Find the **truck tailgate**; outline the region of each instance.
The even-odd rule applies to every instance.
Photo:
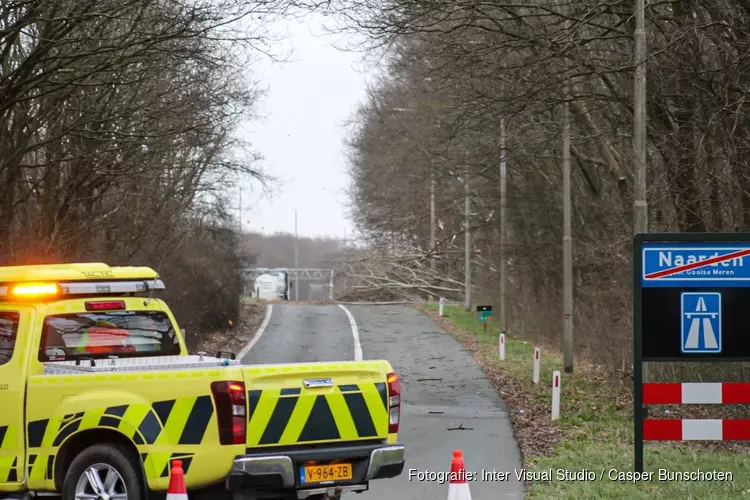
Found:
[[[247,447],[252,448],[298,445],[309,445],[315,443],[348,442],[386,440],[388,436],[388,410],[387,375],[391,368],[388,362],[380,361],[362,361],[358,362],[332,362],[243,366],[242,370],[248,394],[248,414]]]

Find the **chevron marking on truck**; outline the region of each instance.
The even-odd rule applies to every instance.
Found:
[[[170,471],[170,465],[173,460],[182,460],[182,465],[183,473],[187,474],[190,468],[191,463],[195,453],[172,453],[165,464],[160,476],[162,478],[169,477]]]
[[[17,467],[19,450],[16,449],[17,435],[17,428],[15,424],[0,426],[0,483],[15,482],[18,480]]]
[[[85,411],[29,422],[28,427],[29,449],[38,452],[29,456],[28,478],[38,480],[52,480],[56,453],[69,437],[80,431],[98,428],[112,428],[131,439],[139,451],[148,478],[168,477],[171,460],[182,459],[184,473],[188,473],[194,453],[154,451],[151,447],[174,446],[197,446],[202,443],[208,427],[214,419],[214,406],[210,396],[202,395],[154,402],[93,408]],[[362,391],[358,384],[340,385],[335,393],[315,395],[303,394],[299,387],[248,391],[248,447],[257,447],[343,439],[350,440],[364,439],[386,433],[385,424],[388,420],[387,387],[385,383],[374,383],[376,391]],[[0,456],[0,480],[3,476],[16,477],[16,458]],[[15,431],[12,426],[0,427],[0,452],[15,440]]]
[[[63,445],[67,438],[79,431],[96,428],[113,428],[132,440],[139,449],[148,477],[164,477],[164,473],[175,454],[168,452],[149,452],[143,447],[158,446],[179,446],[200,445],[214,414],[214,408],[210,395],[155,402],[151,404],[133,404],[91,409],[73,414],[30,422],[28,426],[29,449],[52,449],[51,455],[35,454],[28,464],[29,479],[52,479],[54,457],[59,447]],[[194,453],[177,453],[183,460],[183,470],[186,475]],[[4,474],[5,469],[0,461],[0,475]],[[3,427],[0,431],[8,435],[7,429]]]
[[[29,456],[29,460],[27,468],[28,470],[28,479],[33,480],[41,480],[45,479],[45,474],[46,470],[47,462],[50,457],[46,454],[34,454]]]
[[[18,457],[12,456],[0,456],[0,483],[4,482],[9,483],[17,482],[19,477],[18,472]]]
[[[27,468],[28,479],[35,480],[53,480],[54,461],[55,455],[53,454],[34,454],[29,456],[29,460]],[[14,462],[14,468],[17,469],[16,464],[18,462]]]
[[[0,456],[0,483],[9,482],[13,482],[17,481],[17,475],[15,471],[17,466],[17,456]]]
[[[301,395],[301,388],[291,388],[259,390],[248,391],[249,410],[248,415],[248,446],[252,448],[261,446],[286,445],[305,442],[317,442],[333,440],[354,440],[377,436],[386,433],[385,424],[388,420],[387,395],[387,386],[383,383],[375,383],[377,393],[370,391],[360,392],[360,387],[355,384],[338,386],[338,392],[322,395]],[[375,422],[379,423],[383,428],[377,430]]]

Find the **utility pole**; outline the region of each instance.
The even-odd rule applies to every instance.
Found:
[[[634,128],[635,168],[635,197],[633,206],[634,212],[634,233],[648,233],[648,224],[646,192],[647,188],[646,179],[646,51],[645,16],[644,0],[636,0],[635,58],[636,59],[634,92],[635,98]]]
[[[239,203],[238,210],[239,212],[238,221],[240,235],[242,232],[242,216],[243,218],[242,211],[242,188],[240,185],[239,190]]]
[[[464,307],[467,312],[471,310],[471,272],[470,249],[471,244],[470,237],[470,202],[469,179],[469,174],[468,161],[467,163],[465,173],[465,180],[464,184],[465,190],[465,302]]]
[[[432,155],[430,162],[430,268],[434,276],[436,273],[436,259],[434,254],[436,250],[436,159]],[[433,119],[431,130],[439,132],[441,125],[440,117]],[[431,301],[434,296],[431,295],[429,297]]]
[[[299,301],[299,280],[298,257],[298,246],[297,215],[297,211],[295,208],[295,229],[294,252],[294,256],[295,278],[295,301]]]
[[[564,214],[563,251],[563,335],[564,372],[573,373],[573,295],[572,272],[572,247],[571,224],[571,179],[570,146],[569,87],[567,74],[564,89],[563,118],[563,210]]]
[[[645,26],[645,0],[636,0],[635,13],[636,22],[634,35],[635,49],[634,96],[634,140],[635,178],[633,210],[634,224],[634,234],[648,233],[648,225],[646,163],[647,159],[646,142],[646,58],[647,52]],[[642,382],[648,382],[648,363],[642,362]],[[648,407],[644,407],[644,419],[647,415]],[[637,384],[638,377],[634,377]]]
[[[435,168],[433,163],[430,167],[430,231],[430,266],[432,271],[434,272],[436,268],[435,257],[434,255],[436,243],[436,230],[435,226],[436,222],[435,205]]]
[[[507,174],[505,158],[506,137],[505,136],[505,119],[501,117],[500,126],[500,140],[501,146],[500,169],[500,223],[501,225],[500,242],[500,327],[501,333],[507,333],[507,257],[506,251],[507,243],[507,220],[506,207],[507,199],[506,194]]]

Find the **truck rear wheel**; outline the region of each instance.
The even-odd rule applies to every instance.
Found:
[[[77,500],[81,499],[100,500],[145,500],[143,489],[138,470],[129,457],[127,451],[115,445],[105,444],[97,444],[83,450],[71,463],[65,475],[62,490],[62,500]]]

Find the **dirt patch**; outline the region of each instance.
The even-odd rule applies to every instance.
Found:
[[[447,319],[440,317],[438,312],[419,307],[422,311],[431,317],[439,326],[458,340],[471,352],[474,359],[506,403],[510,410],[510,417],[514,430],[515,436],[520,448],[522,457],[535,457],[548,456],[552,454],[557,443],[564,437],[563,432],[560,428],[550,425],[548,416],[549,412],[548,405],[535,401],[533,394],[523,388],[523,384],[510,375],[506,374],[490,359],[494,352],[478,342],[474,336],[455,326]]]
[[[230,326],[225,329],[206,333],[201,336],[193,345],[194,347],[190,349],[191,353],[204,352],[211,354],[216,354],[219,350],[232,352],[236,354],[251,340],[256,333],[264,318],[265,312],[265,304],[261,303],[241,303],[240,318]]]

